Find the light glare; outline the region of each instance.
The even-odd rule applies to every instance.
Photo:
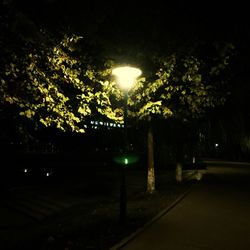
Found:
[[[121,88],[124,89],[129,90],[132,86],[133,85],[136,78],[140,76],[142,72],[141,71],[140,69],[128,66],[123,66],[125,67],[119,67],[112,70],[112,74],[116,76],[117,78],[117,80]]]

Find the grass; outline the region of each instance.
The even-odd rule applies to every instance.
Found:
[[[6,249],[24,250],[62,250],[82,250],[86,249],[105,250],[109,249],[142,227],[151,220],[164,209],[169,206],[188,189],[192,182],[187,180],[180,184],[176,183],[173,170],[156,170],[156,192],[150,195],[145,192],[146,188],[146,171],[140,170],[128,169],[126,174],[127,198],[127,215],[125,224],[119,223],[119,205],[120,171],[116,169],[104,170],[85,172],[80,171],[76,174],[62,178],[58,181],[53,180],[45,184],[39,184],[31,183],[23,188],[19,187],[14,192],[18,191],[27,197],[31,193],[39,197],[41,194],[50,198],[64,201],[71,202],[72,206],[49,216],[42,220],[24,223],[9,229],[0,228],[1,233],[6,236],[5,241],[4,240]]]

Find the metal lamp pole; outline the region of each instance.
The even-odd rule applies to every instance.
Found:
[[[120,221],[123,225],[125,223],[127,215],[127,199],[126,180],[126,175],[125,170],[126,172],[126,167],[128,159],[125,158],[124,161],[124,165],[122,165],[122,178],[120,190]],[[125,92],[124,103],[124,150],[125,156],[128,152],[128,138],[127,119],[127,107],[128,95],[128,91]]]
[[[126,179],[126,175],[125,170],[126,166],[129,162],[128,163],[128,158],[126,158],[129,149],[128,140],[127,115],[128,111],[128,92],[129,90],[132,86],[135,81],[136,78],[141,75],[141,70],[133,67],[125,66],[124,67],[120,67],[113,69],[112,74],[116,76],[119,84],[124,91],[124,155],[125,155],[123,164],[122,168],[122,178],[120,192],[120,223],[124,224],[126,222],[127,212],[127,200]]]

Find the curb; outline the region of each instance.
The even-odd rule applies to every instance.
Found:
[[[126,245],[141,233],[145,230],[152,224],[158,220],[172,209],[188,195],[193,187],[194,184],[192,184],[189,188],[172,203],[160,212],[148,222],[141,228],[140,228],[133,233],[129,236],[125,238],[115,245],[108,250],[118,250],[125,246]]]

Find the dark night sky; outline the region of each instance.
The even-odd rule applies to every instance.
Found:
[[[238,57],[235,69],[235,78],[237,82],[244,84],[244,88],[249,89],[250,85],[248,78],[250,65],[249,59],[250,53],[250,45],[249,13],[247,4],[242,0],[234,1],[216,0],[198,1],[190,0],[156,1],[146,2],[143,4],[139,1],[108,1],[86,0],[42,0],[38,1],[24,0],[22,1],[14,0],[16,5],[33,21],[52,30],[66,30],[70,32],[75,32],[84,37],[88,41],[100,44],[107,56],[120,61],[126,61],[130,63],[138,63],[135,58],[135,55],[142,54],[153,51],[160,52],[164,51],[171,53],[183,45],[191,46],[196,42],[205,40],[209,42],[218,41],[232,42],[237,48]],[[244,91],[244,93],[249,93],[250,91]]]
[[[182,43],[186,41],[194,41],[202,39],[217,40],[231,40],[244,42],[249,40],[248,15],[248,9],[245,3],[239,1],[235,2],[214,0],[206,1],[187,1],[183,0],[167,1],[154,1],[142,3],[141,1],[120,1],[70,0],[51,0],[27,1],[17,1],[21,8],[25,10],[32,19],[47,25],[49,28],[68,28],[103,44],[110,46],[132,46],[142,47],[165,46],[171,42],[178,43]]]

